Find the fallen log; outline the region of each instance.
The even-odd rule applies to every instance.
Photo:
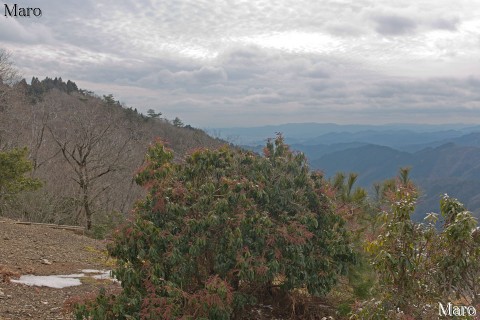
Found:
[[[36,225],[49,227],[57,229],[62,229],[71,231],[80,232],[83,234],[85,232],[85,228],[80,226],[62,225],[52,224],[31,222],[17,221],[12,222],[16,224],[27,225]]]

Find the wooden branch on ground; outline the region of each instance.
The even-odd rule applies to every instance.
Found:
[[[60,225],[55,224],[39,223],[31,222],[17,221],[12,222],[15,224],[28,225],[36,225],[49,227],[57,229],[60,229],[72,231],[81,232],[83,233],[85,230],[85,228],[80,226]]]

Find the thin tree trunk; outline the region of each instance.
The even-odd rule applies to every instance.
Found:
[[[88,184],[87,182],[88,180],[82,177],[80,180],[81,182],[81,187],[83,195],[82,203],[85,211],[86,225],[87,230],[90,230],[92,226],[92,212],[90,207],[88,189]]]

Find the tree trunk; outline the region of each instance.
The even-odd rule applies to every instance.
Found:
[[[84,204],[86,219],[86,226],[87,230],[90,230],[92,226],[92,212],[90,209],[88,202],[88,197],[86,202],[85,200],[85,196],[84,199]]]
[[[86,230],[90,230],[92,226],[92,213],[89,202],[88,190],[88,186],[84,179],[81,179],[82,188],[83,196],[82,203],[85,211],[86,223]]]

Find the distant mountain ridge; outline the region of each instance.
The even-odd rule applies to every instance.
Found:
[[[329,177],[340,171],[358,173],[358,184],[371,190],[373,184],[395,176],[400,167],[412,167],[411,176],[423,192],[418,204],[414,219],[421,220],[424,214],[432,211],[439,212],[439,197],[446,193],[461,200],[472,211],[480,218],[480,126],[460,124],[446,125],[419,125],[399,124],[375,126],[362,125],[308,124],[290,124],[252,128],[234,128],[229,131],[244,134],[243,141],[251,141],[242,145],[261,154],[264,142],[259,137],[273,137],[276,132],[281,132],[292,149],[305,153],[313,169],[322,170]]]
[[[318,143],[318,141],[329,144],[356,142],[375,144],[394,147],[400,147],[411,144],[415,144],[419,141],[423,141],[423,143],[432,143],[441,140],[451,139],[461,137],[463,133],[457,130],[452,130],[429,132],[417,132],[409,130],[383,130],[379,131],[371,130],[366,131],[352,132],[335,132],[329,133],[310,139],[305,140],[303,144],[309,144]]]
[[[343,137],[342,141],[331,141],[331,143],[348,142],[353,142],[350,137],[345,138],[344,136],[349,134],[352,135],[362,132],[390,133],[394,132],[406,134],[422,133],[428,138],[428,134],[437,135],[435,139],[439,140],[457,137],[474,132],[480,132],[480,126],[474,126],[470,124],[444,124],[440,125],[424,124],[396,124],[374,125],[344,125],[329,123],[289,123],[287,124],[253,127],[213,128],[204,129],[209,133],[220,138],[239,144],[252,146],[264,144],[266,139],[274,137],[277,132],[282,133],[285,137],[287,142],[291,144],[295,143],[300,144],[329,144],[321,140],[323,135]],[[374,141],[355,141],[360,142],[374,143]],[[414,143],[421,143],[425,141],[414,141]],[[430,138],[427,142],[434,141]],[[454,135],[451,131],[455,131]]]
[[[402,146],[400,149],[406,151],[410,151],[412,152],[419,151],[426,148],[434,148],[447,143],[453,143],[457,145],[464,146],[469,146],[480,147],[480,132],[474,132],[466,134],[461,136],[453,138],[441,140],[428,143],[415,144]]]

